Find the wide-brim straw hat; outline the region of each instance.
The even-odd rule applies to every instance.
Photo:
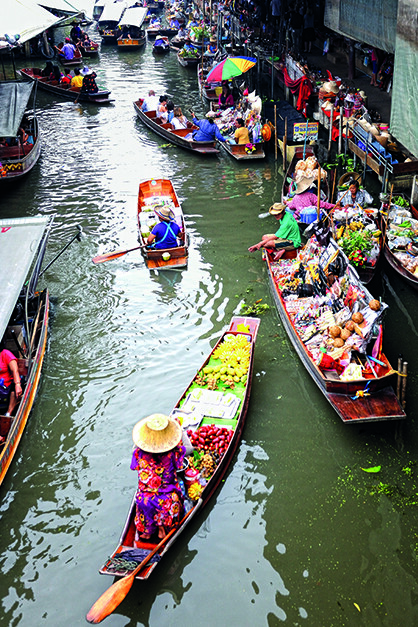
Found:
[[[217,43],[217,38],[213,36],[211,36],[210,39],[210,43]]]
[[[92,73],[92,71],[88,66],[84,66],[82,70],[80,72],[81,75],[86,76]]]
[[[278,215],[284,212],[286,208],[285,204],[281,203],[275,203],[270,207],[269,212],[270,214],[276,216],[274,215]]]
[[[175,216],[173,211],[168,207],[165,207],[161,205],[161,206],[154,207],[154,211],[156,215],[164,220],[174,220]]]
[[[211,110],[206,113],[206,118],[212,118],[216,117],[216,112]]]
[[[313,176],[310,177],[302,176],[298,182],[297,183],[295,193],[299,194],[305,191],[310,188],[315,180],[315,177]]]
[[[182,429],[179,423],[172,418],[163,414],[152,414],[137,423],[134,427],[132,432],[132,436],[134,444],[143,451],[151,453],[162,453],[170,451],[179,444],[182,438]]]
[[[334,81],[330,81],[323,83],[322,88],[325,92],[329,92],[337,94],[339,91],[339,89],[336,82]]]

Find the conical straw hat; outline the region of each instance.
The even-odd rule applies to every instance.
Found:
[[[182,438],[182,428],[174,419],[163,414],[153,414],[140,421],[134,426],[132,434],[133,440],[136,446],[145,452],[156,453],[161,453],[169,451],[179,444]]]

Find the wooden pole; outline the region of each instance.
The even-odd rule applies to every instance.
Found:
[[[277,145],[278,141],[277,128],[277,106],[275,103],[274,108],[274,116],[275,134],[275,161],[277,161]]]
[[[286,173],[287,165],[287,132],[288,120],[286,116],[285,121],[283,141],[283,166],[284,174]]]
[[[271,65],[272,69],[271,70],[271,98],[274,102],[274,49],[272,50]]]
[[[403,362],[402,355],[398,355],[398,361],[397,372],[398,370],[397,385],[396,394],[398,399],[401,400],[401,378],[402,378],[399,373],[401,373],[403,368]]]
[[[320,195],[321,191],[320,187],[321,179],[321,167],[318,163],[318,175],[317,184],[318,188],[317,205],[317,218],[319,222],[320,216]]]
[[[402,374],[403,374],[402,380],[401,393],[401,402],[403,409],[405,409],[406,401],[406,390],[407,376],[407,372],[408,362],[404,361],[403,364]]]
[[[330,111],[330,118],[329,131],[328,150],[328,154],[331,150],[332,136],[332,126],[334,110],[334,106],[332,104]]]
[[[341,154],[342,150],[342,143],[343,123],[343,115],[341,114],[342,108],[341,106],[340,108],[339,127],[339,132],[338,149],[338,153]]]

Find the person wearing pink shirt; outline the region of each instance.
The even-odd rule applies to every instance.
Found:
[[[6,415],[10,416],[15,408],[22,395],[22,390],[21,381],[18,368],[17,360],[13,353],[4,348],[4,340],[0,344],[0,400],[7,401],[8,399],[8,409]]]
[[[298,220],[303,209],[312,206],[317,206],[317,199],[318,201],[317,191],[312,191],[311,188],[315,180],[315,177],[302,177],[297,184],[295,194],[291,199],[285,199],[282,201],[286,204],[287,208],[291,210],[295,219]],[[334,209],[335,205],[322,200],[320,200],[320,208],[327,210]]]

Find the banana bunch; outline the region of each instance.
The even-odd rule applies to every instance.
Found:
[[[349,224],[349,229],[352,231],[362,230],[364,227],[364,226],[362,222],[354,222],[354,221]]]

